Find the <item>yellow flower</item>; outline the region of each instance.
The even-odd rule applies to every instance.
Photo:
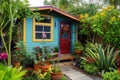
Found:
[[[104,17],[105,16],[106,16],[104,12],[103,11],[100,15]]]
[[[84,18],[86,18],[90,17],[89,16],[86,12],[84,16],[86,17]]]
[[[83,17],[82,13],[81,15],[80,13],[80,19],[84,18]]]
[[[43,73],[44,74],[41,73],[39,74],[41,79],[45,79],[44,78],[47,73],[47,72]]]
[[[114,15],[111,19],[111,21],[117,20],[116,19],[116,17]]]

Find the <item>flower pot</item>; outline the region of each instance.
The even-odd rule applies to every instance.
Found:
[[[34,70],[37,71],[40,69],[40,66],[37,64],[34,65]]]
[[[82,50],[74,50],[74,51],[77,56],[81,56],[80,55],[82,52]]]
[[[60,72],[56,73],[51,73],[51,79],[54,80],[60,80],[60,79],[62,75],[62,73]]]
[[[41,72],[43,73],[48,71],[51,66],[50,64],[48,65],[40,65]]]
[[[20,67],[20,62],[18,61],[13,63],[13,67],[17,67],[16,68]]]

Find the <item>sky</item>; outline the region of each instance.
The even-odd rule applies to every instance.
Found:
[[[45,0],[28,0],[30,4],[31,7],[42,6],[43,6],[43,1]]]
[[[30,4],[31,8],[32,7],[44,6],[43,5],[44,0],[28,0]],[[47,0],[49,1],[51,0]]]

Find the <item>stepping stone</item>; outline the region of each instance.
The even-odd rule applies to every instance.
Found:
[[[62,72],[62,73],[68,77],[72,80],[93,80],[93,79],[82,73],[69,66],[63,66],[62,68],[61,66]]]

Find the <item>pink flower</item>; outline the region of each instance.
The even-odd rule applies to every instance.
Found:
[[[40,46],[36,46],[36,49],[40,49]]]
[[[0,53],[0,59],[7,59],[8,58],[8,54],[4,52],[2,53]]]
[[[43,39],[44,38],[46,38],[46,33],[44,31],[42,34]]]

